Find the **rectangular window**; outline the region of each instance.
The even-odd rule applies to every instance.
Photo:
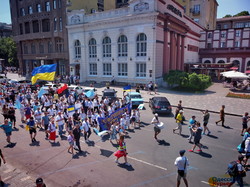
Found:
[[[36,48],[35,44],[31,44],[31,52],[32,54],[36,54]]]
[[[24,54],[28,54],[28,47],[25,43],[23,49],[24,47]]]
[[[107,44],[103,44],[103,57],[111,57],[111,44],[109,43]]]
[[[96,45],[89,45],[89,58],[96,58],[97,56],[97,49]]]
[[[57,18],[54,18],[54,32],[58,31],[57,30]]]
[[[60,9],[62,6],[62,1],[60,0],[58,0],[58,8]]]
[[[194,18],[194,22],[198,23],[199,25],[199,19],[198,18]]]
[[[20,9],[20,14],[21,16],[25,16],[25,9],[23,8]]]
[[[208,33],[208,38],[212,38],[212,33]]]
[[[118,76],[128,76],[128,72],[127,63],[119,63],[118,66]]]
[[[45,3],[45,11],[48,12],[50,11],[50,2],[48,1],[46,2]]]
[[[193,14],[200,14],[200,5],[198,4],[199,5],[194,5],[193,12]]]
[[[136,66],[136,77],[146,77],[146,63],[137,63]]]
[[[53,9],[56,9],[57,5],[57,1],[55,0],[53,0]]]
[[[48,45],[48,53],[52,53],[53,51],[52,41],[51,43],[49,40]]]
[[[226,24],[224,24],[223,27],[223,29],[228,29],[228,25]]]
[[[49,19],[46,19],[42,20],[42,31],[45,32],[49,32],[50,30],[50,20]]]
[[[63,28],[62,18],[60,16],[59,21],[59,28],[61,32]]]
[[[19,32],[21,36],[23,33],[23,25],[21,24],[19,24]]]
[[[240,42],[239,41],[235,41],[235,45],[233,46],[237,47],[240,47]]]
[[[207,48],[212,48],[212,43],[207,43]]]
[[[29,6],[28,8],[28,12],[29,14],[33,14],[33,11],[32,6]]]
[[[29,34],[30,32],[30,26],[29,22],[25,22],[25,34]]]
[[[38,13],[42,12],[41,5],[42,4],[37,4],[36,7]]]
[[[33,33],[38,33],[39,31],[39,24],[38,20],[36,20],[32,22],[33,29]]]
[[[39,50],[40,54],[43,54],[44,52],[44,46],[41,42],[39,45]]]
[[[63,45],[64,47],[63,42],[63,40],[62,39],[58,39],[56,40],[56,44],[55,48],[56,52],[62,53],[63,51]]]
[[[89,64],[89,75],[97,75],[97,64],[96,63],[93,63]]]
[[[226,42],[221,42],[220,45],[221,48],[225,48],[226,46]]]
[[[235,36],[238,37],[242,36],[241,35],[241,31],[240,30],[236,30]]]
[[[233,28],[243,28],[244,27],[244,23],[235,23],[235,27]]]
[[[103,66],[103,75],[111,76],[112,74],[112,67],[111,63],[104,63]]]
[[[221,38],[225,38],[226,36],[226,32],[222,31],[224,32],[221,32]]]

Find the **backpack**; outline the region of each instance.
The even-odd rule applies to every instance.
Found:
[[[238,165],[237,161],[233,161],[228,164],[227,172],[225,173],[227,173],[232,177],[234,177],[238,175],[238,168],[237,163]]]

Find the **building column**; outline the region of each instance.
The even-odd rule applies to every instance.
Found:
[[[246,69],[246,58],[242,58],[241,68],[241,72],[245,73]]]
[[[181,35],[177,34],[176,47],[176,69],[179,70],[181,69],[180,58],[181,60],[180,55],[180,36]]]
[[[174,34],[175,35],[173,31],[171,31],[170,34],[170,69],[175,70],[176,68],[176,61],[175,57],[176,43],[174,38]]]
[[[163,54],[163,74],[167,73],[169,70],[169,64],[170,66],[169,58],[169,54],[168,39],[168,32],[166,29],[164,32],[164,39]]]
[[[181,59],[180,64],[181,62],[180,69],[181,70],[183,71],[184,69],[184,54],[185,50],[184,52],[185,46],[185,37],[183,36],[181,36]]]

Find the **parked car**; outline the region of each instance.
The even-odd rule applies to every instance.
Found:
[[[116,89],[106,89],[101,92],[103,92],[102,99],[105,99],[107,97],[109,99],[110,103],[111,103],[117,99],[117,94],[116,96],[117,91],[114,90]]]
[[[37,87],[42,87],[47,84],[49,84],[49,82],[44,80],[38,80],[35,84],[30,86],[32,90],[32,91],[37,90]]]
[[[46,84],[42,87],[46,92],[44,93],[48,93],[48,91],[51,87],[54,91],[62,85],[58,84],[48,83],[50,84]]]
[[[31,85],[32,84],[30,80],[22,80],[18,81],[19,83],[19,85]]]
[[[154,97],[150,99],[149,100],[149,106],[152,110],[153,113],[165,113],[170,114],[172,112],[172,108],[170,103],[166,97]]]
[[[84,89],[80,86],[75,85],[71,85],[67,87],[69,88],[67,89],[75,91],[79,94],[80,94],[84,92]]]
[[[128,92],[126,96],[127,104],[130,103],[131,103],[132,107],[132,109],[134,109],[138,107],[139,105],[144,103],[144,101],[140,93],[136,92]]]

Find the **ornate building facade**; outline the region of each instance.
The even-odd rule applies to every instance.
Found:
[[[200,32],[205,29],[185,15],[183,7],[171,0],[132,0],[127,7],[91,14],[85,14],[84,10],[72,11],[68,13],[68,22],[69,56],[71,68],[71,74],[80,74],[81,81],[95,81],[99,82],[106,81],[110,81],[113,75],[118,82],[143,83],[150,81],[162,82],[163,75],[172,69],[184,70],[184,62],[195,63],[200,61],[198,55]]]

